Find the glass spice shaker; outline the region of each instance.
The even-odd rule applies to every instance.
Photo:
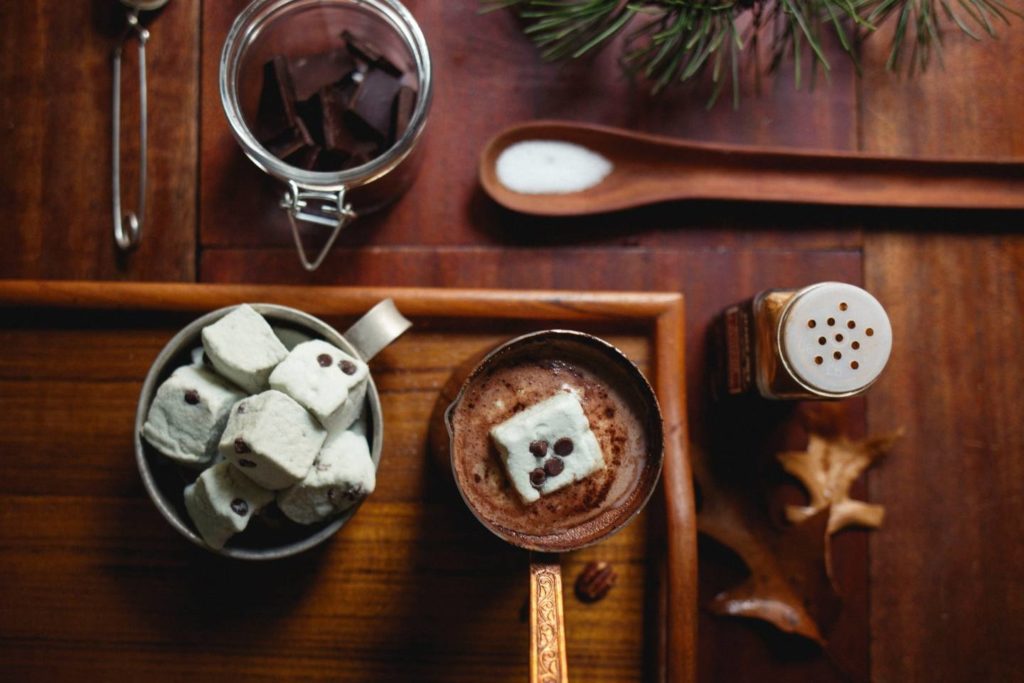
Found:
[[[761,292],[751,299],[728,308],[713,322],[711,330],[713,377],[712,388],[716,398],[754,394],[777,400],[838,399],[862,394],[875,382],[887,364],[892,345],[892,330],[885,308],[870,294],[857,286],[836,282],[824,282],[797,289],[774,289]]]

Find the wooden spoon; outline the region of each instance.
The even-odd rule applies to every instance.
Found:
[[[961,160],[888,157],[852,153],[814,152],[691,142],[597,125],[554,121],[536,121],[508,128],[492,138],[481,153],[479,175],[484,190],[502,206],[519,212],[541,215],[579,215],[605,212],[670,200],[711,199],[863,206],[1008,209],[1024,209],[1024,160]],[[497,158],[506,147],[523,140],[556,140],[579,144],[605,157],[615,165],[613,171],[597,185],[584,191],[565,194],[521,194],[504,187],[495,172]]]

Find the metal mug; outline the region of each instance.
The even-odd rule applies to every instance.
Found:
[[[450,472],[463,501],[481,523],[505,542],[530,551],[530,681],[568,681],[559,553],[575,550],[600,542],[623,528],[639,514],[653,493],[662,469],[664,440],[661,412],[654,390],[638,368],[621,350],[593,335],[571,330],[546,330],[517,337],[480,356],[469,359],[455,371],[442,391],[431,425],[431,441],[435,455]],[[612,373],[629,387],[646,432],[648,448],[648,461],[635,491],[624,506],[606,518],[602,515],[599,524],[582,532],[578,529],[570,529],[540,537],[518,535],[494,524],[474,505],[463,489],[455,464],[459,457],[454,416],[468,390],[478,378],[495,368],[539,353],[575,361],[587,367],[598,368],[595,373],[606,378]]]
[[[136,415],[134,439],[137,465],[146,490],[160,514],[183,536],[196,545],[225,556],[246,560],[270,560],[294,555],[320,544],[339,530],[357,511],[359,503],[338,517],[319,524],[306,526],[285,524],[249,545],[229,545],[219,550],[211,549],[194,530],[184,508],[182,492],[188,481],[182,469],[155,451],[141,436],[150,405],[160,384],[178,367],[188,364],[191,351],[201,345],[201,330],[237,308],[232,306],[208,313],[183,328],[166,344],[152,365],[142,387]],[[400,313],[390,298],[377,304],[342,334],[318,318],[293,308],[274,304],[258,303],[250,305],[268,320],[277,335],[288,349],[308,339],[322,339],[367,362],[412,326]],[[382,451],[384,427],[380,398],[371,372],[368,381],[364,410],[368,411],[368,432],[372,462],[378,467]]]

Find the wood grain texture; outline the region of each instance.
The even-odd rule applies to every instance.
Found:
[[[618,346],[656,380],[666,420],[666,490],[689,498],[647,513],[607,542],[563,557],[563,568],[570,581],[595,557],[614,563],[622,577],[612,596],[593,606],[569,600],[565,612],[569,660],[581,680],[616,681],[648,679],[667,665],[668,680],[693,680],[696,539],[685,451],[684,400],[677,380],[682,368],[682,300],[678,294],[590,294],[440,290],[10,282],[0,283],[0,306],[6,313],[2,339],[21,361],[0,367],[0,412],[6,411],[0,446],[5,474],[0,489],[5,503],[0,514],[0,652],[13,676],[102,679],[124,670],[158,680],[229,672],[261,680],[292,678],[359,680],[521,680],[527,669],[527,626],[520,616],[528,591],[527,556],[495,539],[474,520],[425,449],[430,416],[454,365],[514,334],[554,324],[594,330]],[[301,306],[341,328],[379,299],[390,295],[418,327],[374,359],[374,372],[388,427],[377,492],[333,541],[300,557],[269,564],[241,564],[209,556],[177,538],[147,502],[132,464],[130,432],[141,379],[158,349],[183,322],[206,310],[238,301],[270,301]],[[660,557],[682,563],[667,574],[668,611],[661,617]],[[678,533],[666,542],[663,534],[665,509],[688,518],[668,522]],[[663,618],[669,618],[669,653],[659,646]],[[64,352],[82,347],[81,362],[62,363]]]
[[[199,0],[176,0],[155,20],[147,50],[149,89],[149,188],[142,243],[135,253],[120,255],[113,240],[111,186],[112,50],[124,21],[120,4],[106,0],[54,4],[42,2],[8,2],[0,4],[0,144],[6,160],[0,166],[0,205],[5,227],[0,234],[0,277],[16,277],[190,280],[194,278],[198,136],[198,124]],[[138,89],[137,54],[134,44],[126,51],[123,78],[122,190],[125,208],[135,208],[138,167]]]
[[[905,424],[908,436],[869,479],[871,498],[887,505],[886,529],[871,537],[871,583],[872,675],[875,680],[1019,680],[1018,654],[1024,647],[1024,553],[1018,544],[1003,541],[1024,535],[1024,405],[1019,388],[1024,380],[1024,365],[1017,350],[1024,331],[1024,237],[1020,236],[1021,212],[988,216],[957,212],[889,221],[865,240],[866,283],[888,306],[897,341],[887,381],[872,392],[867,416],[874,432]],[[1018,22],[997,41],[978,44],[957,34],[946,35],[945,70],[935,69],[912,82],[883,78],[881,46],[870,54],[862,104],[864,149],[886,153],[1024,159],[1024,135],[1018,122],[1024,114],[1024,33]]]

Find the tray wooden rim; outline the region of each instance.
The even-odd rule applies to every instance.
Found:
[[[356,315],[382,299],[391,297],[404,315],[480,319],[576,321],[622,320],[648,326],[654,342],[653,381],[665,422],[665,456],[662,480],[665,493],[667,556],[664,642],[662,646],[663,680],[688,682],[696,680],[697,570],[696,541],[696,516],[689,454],[685,399],[685,297],[679,292],[644,292],[466,289],[444,288],[288,286],[230,284],[7,280],[0,282],[0,306],[11,308],[31,307],[115,310],[149,310],[177,312],[210,310],[242,301],[257,301],[290,305],[317,315]]]

